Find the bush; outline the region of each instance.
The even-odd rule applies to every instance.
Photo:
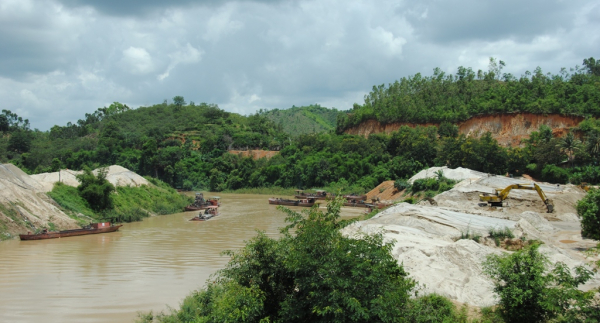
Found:
[[[568,182],[569,178],[569,174],[568,170],[562,168],[554,165],[546,165],[542,171],[542,176],[543,180],[553,183],[559,183],[564,184]]]
[[[400,191],[407,189],[411,188],[411,184],[407,181],[403,179],[399,179],[394,182],[394,188]]]
[[[92,210],[99,211],[113,208],[113,202],[111,194],[115,191],[115,187],[106,179],[107,169],[100,169],[97,176],[93,174],[91,170],[87,167],[83,169],[83,173],[76,176],[80,184],[77,188],[81,197],[87,201]]]
[[[507,227],[502,228],[504,229],[500,229],[490,228],[488,231],[490,238],[494,239],[496,246],[500,246],[500,242],[508,238],[510,239],[514,238],[513,232]]]
[[[572,276],[568,267],[562,263],[558,263],[548,272],[549,261],[546,256],[538,252],[539,245],[535,245],[511,254],[496,255],[496,254],[489,255],[484,263],[484,272],[491,277],[494,282],[494,291],[500,297],[499,312],[506,322],[544,322],[556,318],[564,322],[586,321],[592,322],[599,314],[597,304],[593,303],[594,292],[582,292],[576,288],[590,279],[593,273],[582,266],[575,268],[576,276]],[[591,312],[590,307],[596,307]]]
[[[219,271],[214,279],[207,283],[207,287],[187,297],[179,310],[167,315],[158,315],[157,319],[164,322],[394,322],[405,316],[415,284],[390,253],[392,245],[384,243],[382,234],[364,236],[360,239],[347,238],[339,230],[347,223],[339,220],[339,212],[343,201],[339,199],[328,205],[326,214],[314,207],[305,216],[280,207],[287,215],[286,220],[290,225],[282,230],[283,237],[276,240],[261,232],[238,252],[227,252],[232,258],[225,269]],[[447,309],[447,305],[435,298],[430,301],[421,301],[421,307],[426,307],[433,317],[438,309]],[[153,316],[141,314],[141,318],[146,321]]]
[[[591,188],[583,199],[577,202],[577,206],[576,207],[578,216],[581,220],[582,236],[600,241],[600,190],[598,189]]]
[[[435,294],[431,294],[411,300],[409,304],[409,308],[405,316],[406,322],[422,323],[437,322],[460,322],[459,316],[453,303],[445,297]]]

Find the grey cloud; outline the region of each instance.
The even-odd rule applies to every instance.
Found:
[[[32,0],[37,7],[10,15],[0,10],[0,18],[12,16],[12,20],[0,19],[0,41],[9,46],[0,46],[0,94],[4,107],[30,119],[33,126],[45,130],[56,124],[63,125],[114,101],[125,103],[132,107],[155,104],[178,95],[184,96],[187,101],[214,103],[229,111],[248,114],[260,108],[284,108],[315,103],[347,110],[370,91],[373,85],[389,83],[417,72],[429,75],[435,66],[453,74],[459,65],[485,70],[490,55],[508,62],[505,71],[518,75],[539,65],[546,71],[556,73],[560,68],[581,64],[582,58],[597,55],[599,48],[600,23],[594,1],[578,1],[568,4],[549,2],[545,8],[523,6],[515,1],[478,4],[472,0],[445,2],[441,1],[409,2],[386,1],[375,3],[366,0],[272,1],[241,1],[113,2],[63,0],[64,8],[52,2]]]
[[[505,38],[512,38],[522,41],[529,41],[534,37],[538,35],[572,27],[574,23],[576,13],[586,1],[537,0],[525,1],[516,0],[500,1],[458,0],[445,1],[427,0],[428,1],[411,2],[407,5],[400,7],[400,14],[405,15],[417,30],[417,34],[428,41],[439,43],[445,43],[467,41],[493,41]]]
[[[267,3],[274,2],[280,2],[280,0],[233,0],[229,1],[213,0],[172,0],[168,1],[160,0],[129,0],[125,1],[119,0],[58,0],[68,7],[76,8],[83,7],[91,7],[106,15],[117,16],[131,16],[146,15],[167,9],[178,8],[187,8],[195,6],[203,6],[212,7],[221,5],[228,2],[238,1],[239,2],[263,2]]]

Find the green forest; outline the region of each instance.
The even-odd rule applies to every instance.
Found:
[[[156,178],[175,188],[218,191],[252,188],[310,188],[334,186],[356,191],[370,190],[384,180],[406,179],[423,168],[434,166],[464,167],[495,174],[528,174],[537,178],[557,183],[600,183],[600,122],[594,118],[600,110],[600,63],[591,58],[584,60],[584,66],[574,68],[571,74],[551,76],[543,74],[539,68],[518,78],[508,75],[499,76],[504,63],[490,60],[490,72],[476,73],[462,67],[456,76],[446,76],[437,69],[431,77],[414,76],[402,79],[387,88],[380,86],[367,96],[363,106],[356,106],[350,115],[318,106],[292,108],[291,119],[299,112],[319,125],[339,114],[337,130],[369,117],[390,121],[441,121],[439,126],[404,128],[390,134],[374,134],[366,138],[323,130],[315,133],[290,135],[272,116],[285,114],[275,110],[244,116],[224,111],[214,104],[187,102],[180,96],[156,105],[134,109],[117,102],[97,110],[74,123],[53,127],[48,131],[32,130],[30,123],[7,109],[0,116],[0,161],[13,163],[29,173],[48,172],[66,168],[76,170],[118,164],[144,176]],[[459,135],[457,128],[451,121],[461,120],[471,115],[501,111],[507,112],[524,111],[540,113],[554,112],[589,116],[565,138],[553,138],[551,129],[542,127],[523,142],[522,147],[503,148],[488,134],[475,138]],[[280,151],[274,158],[255,160],[227,153],[231,150],[259,149]],[[533,106],[545,107],[537,110]]]
[[[556,113],[583,116],[600,116],[600,62],[593,58],[583,59],[583,66],[577,66],[568,70],[564,68],[557,74],[544,73],[541,67],[535,68],[533,72],[528,71],[519,77],[508,73],[503,73],[503,68],[507,65],[503,61],[490,58],[488,71],[475,70],[460,66],[455,74],[447,74],[437,67],[431,76],[424,76],[419,73],[412,76],[404,77],[391,84],[374,86],[371,92],[365,96],[363,105],[355,104],[349,114],[340,115],[336,128],[340,133],[349,127],[357,125],[366,120],[375,119],[382,123],[402,122],[419,123],[459,122],[479,114],[526,112],[538,114]]]
[[[341,112],[335,109],[329,109],[316,104],[312,105],[299,107],[294,106],[288,109],[259,110],[258,114],[271,120],[282,127],[282,130],[294,137],[304,134],[327,132],[335,129],[338,116]]]

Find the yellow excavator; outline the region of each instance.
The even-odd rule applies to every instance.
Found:
[[[547,208],[547,213],[552,213],[554,209],[554,206],[550,200],[546,196],[542,189],[535,183],[531,184],[516,184],[510,185],[503,189],[496,189],[495,194],[489,195],[486,193],[480,196],[480,200],[486,202],[491,206],[502,206],[502,202],[506,199],[509,193],[512,189],[531,190],[535,190],[543,201]]]

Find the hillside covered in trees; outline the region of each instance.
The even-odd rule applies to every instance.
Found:
[[[404,126],[389,134],[372,134],[367,138],[330,132],[326,133],[301,134],[296,137],[285,132],[282,127],[268,117],[273,111],[258,113],[247,117],[223,111],[213,104],[187,104],[182,97],[175,97],[172,104],[165,103],[133,109],[116,102],[91,114],[73,124],[55,126],[49,131],[31,130],[28,121],[5,109],[1,116],[0,160],[15,164],[29,173],[40,173],[66,168],[77,170],[117,164],[142,175],[155,177],[177,188],[218,191],[260,187],[289,187],[305,188],[334,186],[356,191],[370,190],[382,181],[407,178],[423,168],[434,166],[464,167],[495,174],[527,174],[556,183],[575,182],[600,183],[600,122],[594,118],[586,119],[562,139],[553,137],[552,129],[542,126],[524,140],[522,147],[506,148],[499,145],[489,134],[476,138],[459,135],[456,125],[444,120],[437,126],[411,128]],[[433,119],[443,115],[452,116],[457,110],[443,104],[459,102],[451,98],[462,97],[465,106],[472,107],[474,113],[488,113],[503,109],[507,111],[531,111],[533,101],[524,101],[520,104],[503,102],[495,94],[533,88],[526,97],[531,98],[534,92],[540,107],[556,106],[559,112],[597,115],[600,99],[599,63],[591,58],[584,61],[585,68],[577,68],[572,75],[549,77],[540,72],[517,80],[505,74],[502,81],[495,76],[500,70],[486,72],[481,79],[467,69],[466,87],[479,94],[469,99],[465,96],[453,96],[440,89],[456,89],[463,81],[452,76],[435,75],[420,83],[423,91],[401,90],[395,97],[378,91],[369,94],[365,105],[357,107],[351,116],[339,118],[338,129],[368,115],[360,111],[371,111],[371,115],[386,116],[391,113],[396,117],[383,120],[418,120],[418,114]],[[280,151],[274,158],[255,160],[228,153],[232,149],[242,150],[251,148]],[[399,98],[407,102],[422,102],[422,105],[383,105]],[[326,108],[314,106],[296,109],[314,114]],[[397,83],[402,84],[420,77],[414,76]],[[390,89],[401,89],[400,85],[392,85]],[[553,100],[563,103],[545,104]],[[487,90],[477,89],[485,84]],[[478,107],[497,107],[486,110]]]
[[[307,134],[325,132],[335,129],[338,115],[342,113],[335,109],[328,109],[316,104],[312,105],[299,107],[294,106],[288,109],[259,110],[258,114],[271,120],[276,124],[280,125],[285,132],[295,137],[302,134]]]
[[[371,92],[365,96],[364,104],[355,104],[349,115],[340,115],[337,126],[339,133],[366,120],[374,119],[382,123],[406,122],[411,123],[437,123],[445,121],[453,123],[466,120],[474,115],[499,113],[528,112],[538,114],[556,113],[583,116],[600,116],[600,62],[593,58],[583,59],[583,66],[577,66],[567,71],[564,67],[558,75],[545,74],[540,67],[519,77],[502,72],[505,62],[490,58],[488,72],[480,70],[476,72],[469,68],[460,66],[456,74],[447,74],[436,67],[432,76],[424,76],[419,73],[412,76],[404,77],[391,84],[374,86]]]

